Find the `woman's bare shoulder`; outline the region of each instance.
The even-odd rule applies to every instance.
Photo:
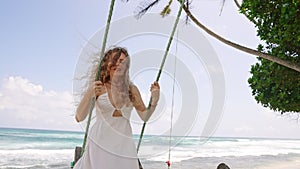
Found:
[[[138,88],[135,84],[131,83],[130,86],[130,91],[133,93],[137,93],[138,92],[139,94],[139,89]]]

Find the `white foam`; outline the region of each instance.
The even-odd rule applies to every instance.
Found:
[[[184,142],[171,148],[171,153],[172,161],[180,162],[180,161],[189,159],[197,157],[218,157],[233,156],[237,157],[246,156],[253,156],[272,155],[287,154],[291,153],[300,154],[300,140],[275,140],[267,139],[269,140],[261,139],[247,139],[223,140],[210,140],[203,144],[184,144]],[[148,146],[143,146],[140,156],[149,160],[156,161],[166,161],[168,156],[168,146],[156,146],[154,145],[150,146],[146,145]]]
[[[44,150],[30,149],[26,149],[24,150],[0,150],[0,166],[4,166],[7,168],[10,166],[14,166],[10,168],[28,168],[28,166],[46,165],[51,164],[63,164],[67,167],[72,160],[74,155],[74,151],[70,149],[56,150]]]

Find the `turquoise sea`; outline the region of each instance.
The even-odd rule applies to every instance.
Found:
[[[292,163],[300,159],[300,140],[290,139],[274,139],[252,138],[213,137],[209,138],[191,137],[172,137],[170,145],[170,137],[162,136],[144,136],[139,155],[141,161],[145,169],[156,169],[167,168],[165,163],[168,159],[169,150],[170,150],[171,168],[176,169],[215,169],[219,163],[224,162],[232,168],[241,169],[251,169],[258,168],[267,164],[286,162]],[[75,146],[81,146],[84,134],[81,132],[59,131],[27,129],[0,128],[0,169],[66,169],[70,168],[70,164],[73,159]],[[136,142],[140,136],[134,136]]]

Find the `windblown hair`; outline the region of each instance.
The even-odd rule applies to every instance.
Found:
[[[119,79],[117,88],[113,88],[114,92],[118,93],[122,98],[126,100],[128,99],[131,101],[132,96],[131,95],[130,88],[131,82],[129,76],[130,59],[129,56],[128,52],[125,48],[119,47],[113,47],[111,48],[105,52],[104,56],[101,62],[99,63],[99,61],[95,64],[93,69],[90,81],[91,82],[95,81],[96,79],[96,76],[99,70],[99,66],[100,64],[100,74],[98,79],[97,80],[99,80],[103,83],[110,83],[110,80],[114,78],[110,76],[110,67],[116,64],[122,53],[125,55],[127,60],[126,65],[126,70],[125,75],[121,77],[124,79]]]
[[[115,47],[110,49],[109,49],[105,54],[102,61],[100,69],[100,76],[98,80],[102,81],[104,83],[109,82],[110,78],[110,73],[109,66],[115,65],[118,60],[120,57],[122,53],[128,58],[126,59],[130,59],[127,50],[124,48],[119,47]],[[126,74],[126,80],[129,80],[129,72],[130,60],[128,60],[126,67],[127,67]]]

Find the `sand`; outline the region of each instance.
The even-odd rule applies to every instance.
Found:
[[[295,158],[295,159],[283,162],[282,161],[280,162],[275,162],[271,164],[266,164],[265,166],[256,168],[254,169],[300,169],[300,158]]]

